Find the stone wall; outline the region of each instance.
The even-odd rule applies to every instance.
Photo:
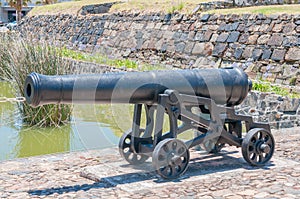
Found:
[[[300,43],[300,15],[252,15],[248,14],[240,15],[233,14],[229,15],[194,15],[190,16],[178,14],[168,14],[156,13],[152,14],[134,13],[115,13],[111,14],[80,16],[63,15],[26,17],[21,23],[19,27],[22,34],[27,35],[33,34],[34,38],[42,39],[62,43],[70,48],[93,52],[100,52],[115,57],[128,57],[155,64],[169,65],[182,68],[187,68],[203,66],[208,67],[218,67],[223,63],[231,63],[235,62],[242,63],[244,68],[250,68],[254,75],[259,74],[264,77],[289,84],[291,78],[296,79],[295,84],[299,83]]]
[[[237,112],[241,114],[250,115],[253,117],[254,121],[265,122],[270,124],[271,128],[275,129],[282,128],[289,128],[293,127],[300,126],[300,99],[293,99],[283,96],[278,95],[271,93],[264,93],[252,91],[248,95],[246,99],[244,100],[242,104],[236,107]]]

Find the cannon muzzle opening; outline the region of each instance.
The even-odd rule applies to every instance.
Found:
[[[29,103],[32,107],[36,107],[39,105],[38,101],[39,96],[38,92],[39,88],[39,77],[40,75],[36,73],[30,73],[32,74],[28,75],[25,81],[24,92],[25,98],[28,104]]]

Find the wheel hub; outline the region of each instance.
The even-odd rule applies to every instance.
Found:
[[[168,161],[169,165],[178,165],[181,163],[181,159],[180,156],[177,155],[173,153],[171,153],[169,159],[168,157]]]
[[[271,149],[270,146],[264,143],[262,144],[261,144],[259,148],[260,152],[265,153],[269,153]]]

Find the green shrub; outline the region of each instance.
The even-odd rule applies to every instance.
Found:
[[[285,88],[281,86],[277,85],[272,85],[272,84],[268,82],[258,81],[254,81],[253,83],[252,90],[254,90],[262,92],[272,92],[279,95],[283,96],[287,96],[291,98],[300,98],[300,94],[299,93],[291,92],[290,91],[288,88]]]

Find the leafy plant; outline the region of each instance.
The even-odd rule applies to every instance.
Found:
[[[300,98],[300,94],[295,92],[289,92],[291,91],[287,88],[277,85],[272,85],[270,82],[256,81],[254,82],[253,83],[252,90],[254,90],[262,92],[272,92],[279,95],[283,96],[287,96],[291,98]]]

